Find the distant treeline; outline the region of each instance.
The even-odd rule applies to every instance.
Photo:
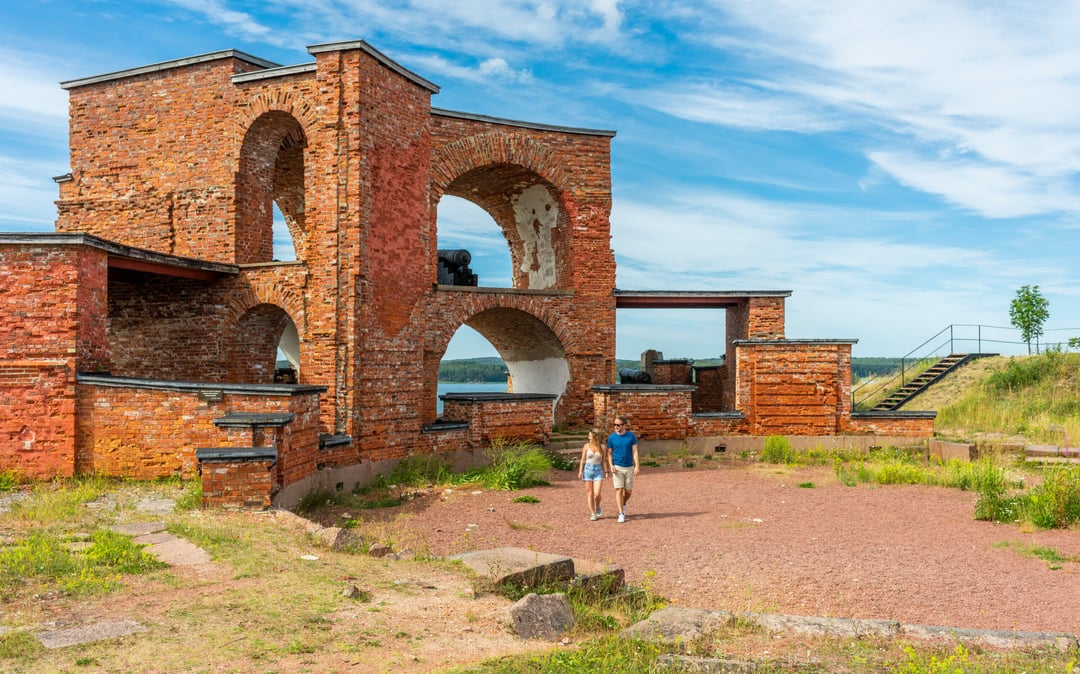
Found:
[[[481,358],[450,360],[444,360],[440,363],[438,380],[445,382],[477,383],[488,382],[507,382],[507,368],[500,357],[486,357]]]
[[[439,370],[439,380],[446,382],[476,383],[485,382],[505,382],[507,377],[507,368],[500,357],[484,357],[468,359],[446,360],[441,362]],[[899,358],[852,358],[852,378],[857,379],[869,376],[886,374],[895,371],[899,366]],[[628,368],[637,369],[641,367],[640,360],[628,360],[618,359],[616,363],[616,369]],[[694,359],[694,364],[700,366],[720,365],[723,361],[719,357],[706,359]]]

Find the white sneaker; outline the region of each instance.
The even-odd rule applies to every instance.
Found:
[[[625,513],[620,513],[618,517],[618,522],[621,523],[625,522]]]
[[[597,507],[596,512],[595,511],[596,516],[599,520],[600,517],[602,517],[602,508]]]
[[[595,513],[594,513],[590,516],[590,520],[592,521],[596,521],[598,519],[598,515]]]

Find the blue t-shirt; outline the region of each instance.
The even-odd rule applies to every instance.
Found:
[[[637,439],[632,431],[627,431],[622,434],[612,433],[607,440],[607,445],[611,450],[611,455],[613,464],[621,467],[634,467],[634,459],[633,448],[637,443]]]

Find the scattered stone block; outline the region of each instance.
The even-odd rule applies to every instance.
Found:
[[[108,528],[117,533],[135,537],[163,532],[167,529],[164,522],[156,521],[158,522],[142,522],[112,525]]]
[[[910,625],[901,625],[901,633],[907,638],[951,643],[976,644],[997,648],[1014,649],[1025,649],[1052,648],[1065,653],[1072,647],[1080,645],[1077,635],[1065,633],[1013,631],[958,628],[940,626]]]
[[[551,641],[557,641],[563,633],[573,627],[574,623],[573,609],[564,593],[550,594],[542,594],[529,593],[510,608],[510,615],[515,632],[523,639],[541,639]]]
[[[623,630],[620,637],[649,641],[656,641],[673,644],[685,644],[712,633],[729,623],[735,615],[726,611],[697,609],[678,607],[668,607],[655,612],[645,619]]]
[[[622,589],[625,585],[625,572],[621,567],[585,559],[573,559],[575,573],[574,584],[597,594],[612,594]]]
[[[368,555],[372,557],[381,558],[387,557],[393,552],[389,546],[382,544],[372,544],[368,550]]]
[[[891,638],[899,635],[900,627],[899,621],[887,620],[839,618],[782,615],[747,612],[740,615],[743,619],[753,622],[770,631],[829,636],[861,638],[868,636]]]
[[[929,452],[931,456],[935,457],[944,462],[955,460],[969,462],[976,453],[975,445],[967,443],[951,442],[936,440],[931,440]]]
[[[450,557],[460,561],[479,576],[490,579],[495,585],[511,584],[531,588],[547,583],[570,581],[574,576],[574,560],[569,557],[532,551],[520,548],[506,547],[462,553]]]
[[[46,649],[54,649],[126,636],[131,634],[149,631],[146,627],[133,620],[105,621],[74,628],[45,631],[34,635]]]

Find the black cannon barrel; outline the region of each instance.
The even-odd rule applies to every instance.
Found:
[[[642,370],[630,368],[620,368],[619,373],[620,379],[620,383],[625,384],[651,384],[652,380],[651,375],[647,372]]]
[[[439,260],[444,261],[448,264],[459,267],[467,267],[471,262],[471,253],[465,249],[438,249],[437,254]]]

